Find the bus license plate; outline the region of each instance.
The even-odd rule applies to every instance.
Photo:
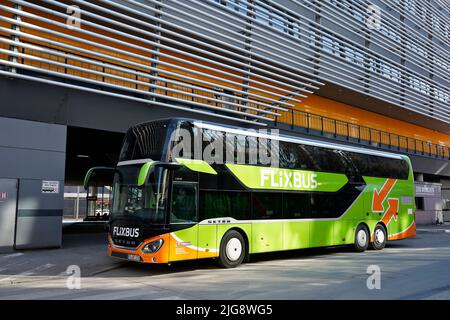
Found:
[[[139,255],[129,254],[128,255],[128,260],[139,262],[141,261],[139,260],[141,260]]]

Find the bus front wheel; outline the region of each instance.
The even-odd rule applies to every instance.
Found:
[[[231,230],[226,233],[222,239],[220,247],[219,258],[219,265],[225,268],[233,268],[239,266],[243,261],[246,255],[246,247],[244,239],[242,234],[235,230]]]
[[[367,250],[370,240],[370,236],[367,227],[362,224],[360,224],[357,228],[355,234],[355,241],[354,245],[355,251],[360,252]]]

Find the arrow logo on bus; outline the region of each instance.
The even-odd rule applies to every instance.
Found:
[[[375,212],[384,212],[384,206],[383,204],[389,193],[390,193],[394,186],[397,180],[393,179],[388,179],[382,187],[380,191],[374,189],[372,205],[372,211]]]
[[[387,227],[393,216],[395,221],[397,221],[397,220],[399,204],[399,200],[398,199],[390,198],[389,200],[388,198],[389,207],[387,211],[382,220],[382,221]]]

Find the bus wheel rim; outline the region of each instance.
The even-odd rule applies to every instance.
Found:
[[[233,262],[238,260],[241,255],[242,251],[242,245],[240,240],[236,238],[233,238],[229,240],[226,246],[226,254],[228,259]]]
[[[366,244],[367,240],[367,236],[365,231],[364,230],[360,230],[357,235],[357,241],[359,246],[364,247]]]
[[[380,244],[384,243],[385,239],[385,236],[383,231],[379,229],[377,229],[375,233],[375,238],[376,242]]]

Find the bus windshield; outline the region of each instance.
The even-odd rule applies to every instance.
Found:
[[[111,222],[118,220],[149,225],[160,225],[165,224],[168,186],[168,170],[161,168],[153,168],[149,176],[148,182],[143,186],[138,186],[138,176],[142,165],[132,165],[130,166],[122,166],[117,168],[118,172],[115,175],[113,187],[113,193],[111,211]]]

